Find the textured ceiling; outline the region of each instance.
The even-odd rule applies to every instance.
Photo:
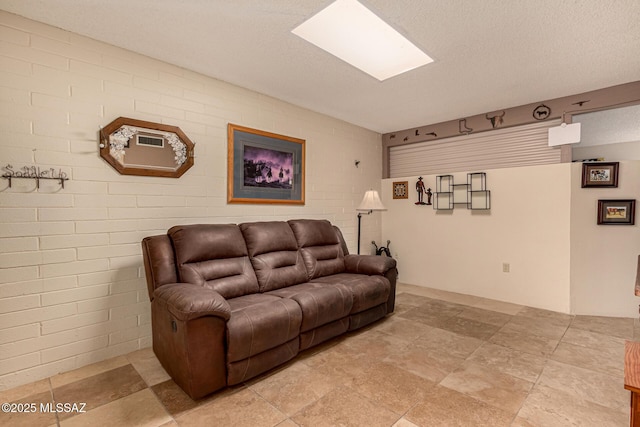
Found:
[[[330,0],[0,0],[1,9],[134,51],[299,105],[381,133],[396,131],[640,80],[640,1],[636,0],[428,0],[360,0],[364,4],[435,59],[434,63],[381,82],[333,57],[291,33],[293,28],[329,4]]]

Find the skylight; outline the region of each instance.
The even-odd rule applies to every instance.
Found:
[[[336,1],[294,29],[293,33],[381,81],[433,62],[431,58],[364,6],[355,0],[336,0]]]

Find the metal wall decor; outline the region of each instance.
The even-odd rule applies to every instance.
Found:
[[[194,145],[179,127],[150,122],[128,118],[120,117],[100,130],[100,155],[104,159],[121,174],[130,175],[165,177],[179,178],[194,164]]]
[[[544,120],[548,118],[551,114],[551,108],[544,104],[539,104],[533,111],[533,117],[537,120]]]
[[[62,169],[46,168],[41,169],[41,166],[26,166],[16,169],[10,164],[8,164],[2,168],[3,172],[2,177],[3,178],[8,180],[8,187],[12,188],[12,179],[32,179],[36,181],[36,189],[40,189],[40,180],[57,180],[64,190],[64,182],[69,179],[66,173]]]
[[[485,115],[486,119],[490,121],[492,126],[494,129],[501,126],[502,125],[504,121],[504,117],[506,113],[507,112],[503,110],[501,114],[498,114],[491,116],[488,114]]]

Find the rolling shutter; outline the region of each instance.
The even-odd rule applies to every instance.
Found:
[[[548,128],[559,125],[561,121],[557,120],[489,131],[432,141],[428,141],[407,145],[390,147],[389,156],[390,178],[398,177],[447,173],[466,171],[516,167],[560,163],[561,148],[548,146]]]

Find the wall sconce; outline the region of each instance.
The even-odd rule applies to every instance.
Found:
[[[358,226],[357,249],[357,253],[360,254],[361,226],[361,221],[362,213],[364,212],[368,215],[375,211],[383,211],[387,209],[382,203],[379,196],[378,192],[374,190],[368,190],[365,194],[360,204],[355,210],[360,211],[358,214]]]

